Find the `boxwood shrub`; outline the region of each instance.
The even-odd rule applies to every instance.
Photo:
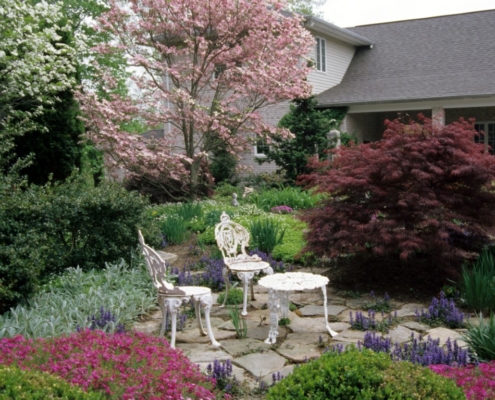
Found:
[[[297,367],[293,373],[276,384],[268,391],[266,399],[271,400],[289,399],[293,400],[310,398],[315,400],[384,399],[426,399],[444,400],[466,399],[463,391],[452,381],[439,376],[434,373],[427,368],[406,362],[398,362],[392,361],[389,355],[384,353],[378,353],[365,349],[360,352],[353,347],[342,353],[335,351],[328,351],[319,359]]]
[[[87,392],[83,391],[80,387],[74,386],[60,378],[41,371],[32,371],[22,370],[15,366],[10,366],[0,365],[0,399],[34,400],[51,399],[80,400],[105,399],[103,393]]]
[[[20,190],[11,190],[0,195],[0,312],[4,311],[36,291],[40,283],[52,274],[57,274],[69,267],[79,267],[85,270],[93,268],[104,268],[106,262],[116,261],[121,258],[130,259],[131,251],[137,244],[137,228],[141,227],[150,232],[146,227],[151,221],[143,218],[146,199],[135,193],[128,192],[117,184],[103,183],[97,187],[88,187],[81,178],[74,177],[65,182],[40,186],[33,185]]]

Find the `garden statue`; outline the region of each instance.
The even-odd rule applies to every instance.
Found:
[[[236,206],[235,207],[239,206],[239,204],[237,200],[237,195],[238,197],[237,193],[233,192],[235,193],[232,193],[232,206]]]

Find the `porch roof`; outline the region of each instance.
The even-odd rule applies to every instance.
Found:
[[[362,26],[348,29],[360,36],[367,38],[375,43],[373,47],[358,47],[351,63],[341,83],[317,96],[319,106],[340,106],[377,103],[493,96],[495,92],[495,29],[493,29],[495,18],[495,10],[490,10],[463,14]]]

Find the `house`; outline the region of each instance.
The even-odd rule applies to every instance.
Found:
[[[306,17],[306,25],[317,41],[312,57],[315,61],[315,69],[308,78],[321,108],[348,107],[347,114],[340,127],[341,131],[356,134],[360,142],[379,141],[384,131],[383,121],[387,119],[395,119],[399,115],[415,117],[419,112],[441,124],[449,124],[460,117],[476,119],[476,128],[486,133],[478,139],[495,149],[495,10],[462,14],[369,25],[343,29],[315,17]],[[254,158],[262,153],[255,144],[252,154],[246,154],[243,158],[243,164],[252,165],[255,172],[272,171],[277,168],[272,164],[255,165]],[[265,119],[275,124],[288,110],[288,104],[280,104],[265,111]]]
[[[447,124],[456,121],[460,117],[476,119],[476,128],[487,133],[480,139],[495,149],[495,10],[362,26],[348,30],[375,42],[374,47],[358,47],[341,83],[321,93],[317,97],[320,107],[346,106],[349,110],[341,126],[342,131],[356,133],[360,141],[374,141],[380,139],[384,129],[383,125],[384,119],[396,119],[399,112],[414,117],[419,113],[433,119],[434,123]]]

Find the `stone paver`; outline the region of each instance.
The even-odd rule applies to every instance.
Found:
[[[392,344],[398,343],[400,344],[408,342],[411,340],[411,335],[414,331],[404,326],[398,326],[390,330],[385,336],[390,338],[392,342]]]
[[[233,363],[238,366],[243,368],[255,377],[263,378],[267,375],[280,370],[283,368],[287,360],[283,357],[273,351],[270,350],[263,353],[258,353],[250,354],[234,359]]]
[[[327,337],[322,335],[307,333],[309,334],[289,334],[286,339],[276,350],[279,354],[286,358],[290,361],[296,363],[301,363],[311,359],[319,358],[323,349],[320,345],[320,339],[322,340],[321,345],[327,342]]]
[[[228,353],[234,357],[237,357],[251,353],[256,352],[262,351],[270,348],[272,346],[270,344],[266,344],[262,341],[250,338],[246,338],[242,339],[224,340],[221,343],[221,347]]]
[[[324,318],[322,290],[291,293],[290,301],[300,307],[296,312],[289,312],[290,324],[286,327],[278,327],[279,334],[276,345],[265,344],[264,340],[268,337],[269,327],[269,311],[267,307],[267,291],[256,284],[255,289],[256,301],[249,300],[248,314],[246,321],[248,327],[247,338],[237,340],[235,329],[230,319],[228,310],[215,304],[211,311],[211,320],[215,337],[221,344],[221,348],[214,348],[210,343],[209,336],[200,336],[194,318],[187,321],[183,331],[177,333],[177,347],[193,362],[199,365],[203,371],[216,359],[222,361],[230,360],[233,364],[233,373],[238,381],[251,389],[259,386],[258,378],[268,384],[272,384],[272,374],[276,373],[286,376],[292,372],[296,364],[319,357],[325,347],[338,346],[346,347],[363,341],[366,332],[350,329],[349,314],[359,311],[368,316],[367,310],[363,309],[364,305],[372,300],[369,296],[363,296],[358,299],[346,299],[332,296],[331,287],[328,292],[328,314],[331,328],[340,334],[333,338],[327,333]],[[425,337],[429,335],[434,339],[439,339],[444,344],[448,336],[453,340],[458,340],[459,345],[466,346],[462,340],[461,331],[444,328],[431,328],[426,324],[416,321],[415,316],[416,310],[427,309],[428,305],[416,303],[404,303],[391,302],[401,322],[383,336],[391,338],[392,342],[405,343],[409,341],[413,332],[416,338],[421,334]],[[136,330],[154,335],[158,334],[162,318],[160,310],[151,315],[150,320],[135,325]],[[375,319],[379,321],[383,318],[378,312]]]
[[[442,327],[438,327],[431,329],[427,330],[425,336],[430,336],[433,340],[440,339],[440,344],[445,344],[445,343],[449,337],[451,341],[457,340],[458,345],[462,347],[468,346],[462,339],[462,335],[458,332],[454,330]]]

